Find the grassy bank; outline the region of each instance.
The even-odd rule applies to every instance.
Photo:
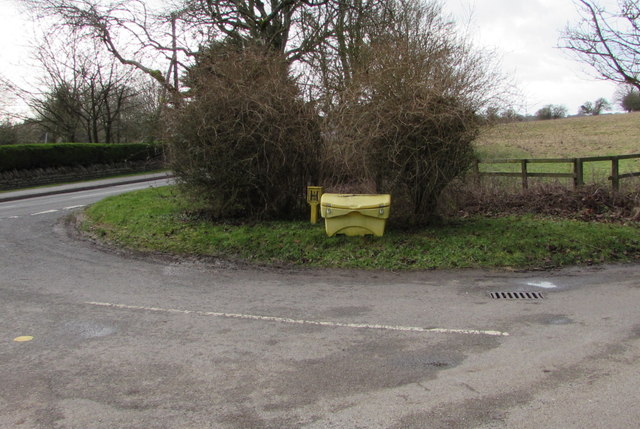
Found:
[[[640,227],[521,217],[463,219],[443,226],[408,232],[389,227],[384,237],[326,237],[322,224],[312,225],[306,222],[269,222],[252,225],[215,224],[190,218],[186,213],[186,204],[176,197],[173,187],[166,187],[130,193],[104,200],[88,208],[82,229],[117,245],[141,251],[175,253],[185,255],[206,255],[265,264],[289,264],[325,267],[378,269],[436,269],[470,267],[501,267],[524,268],[553,267],[566,265],[640,260]]]

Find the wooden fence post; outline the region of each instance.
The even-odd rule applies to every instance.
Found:
[[[523,190],[529,189],[528,188],[528,178],[527,163],[527,159],[520,160],[521,168],[522,186]]]
[[[612,189],[617,192],[620,188],[619,167],[619,159],[616,157],[612,157],[611,161],[612,161],[611,173]]]
[[[574,158],[576,159],[573,159],[574,179],[574,189],[577,189],[579,187],[584,185],[583,163],[582,159],[578,158]]]

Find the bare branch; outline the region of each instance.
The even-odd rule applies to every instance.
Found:
[[[584,62],[593,68],[602,79],[629,84],[640,89],[640,7],[637,1],[627,0],[620,1],[618,12],[611,12],[602,7],[592,0],[575,0],[582,19],[576,24],[565,29],[560,40],[560,47],[566,49],[575,55],[577,59]]]
[[[150,76],[171,93],[177,94],[180,90],[165,79],[164,74],[144,60],[145,56],[144,52],[149,48],[156,52],[174,52],[178,50],[157,39],[151,33],[151,28],[163,22],[152,18],[144,2],[137,0],[124,0],[108,2],[102,2],[98,0],[26,0],[31,6],[30,10],[34,11],[37,16],[57,19],[57,28],[68,28],[77,34],[100,41],[107,50],[121,63],[135,68]],[[132,41],[137,41],[137,47],[132,50],[130,46]],[[190,51],[184,47],[181,52],[186,53]]]

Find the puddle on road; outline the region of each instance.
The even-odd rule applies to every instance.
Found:
[[[93,322],[86,322],[72,321],[64,324],[63,329],[66,333],[79,338],[87,339],[107,336],[116,332],[115,327]]]

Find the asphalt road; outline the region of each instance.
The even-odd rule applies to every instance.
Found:
[[[98,190],[0,203],[0,428],[536,428],[637,428],[640,421],[640,281],[638,265],[576,268],[551,272],[514,273],[470,270],[458,271],[402,273],[249,268],[222,263],[137,258],[101,249],[70,234],[62,219],[75,209],[127,188]],[[540,292],[543,299],[492,299],[489,292]]]

